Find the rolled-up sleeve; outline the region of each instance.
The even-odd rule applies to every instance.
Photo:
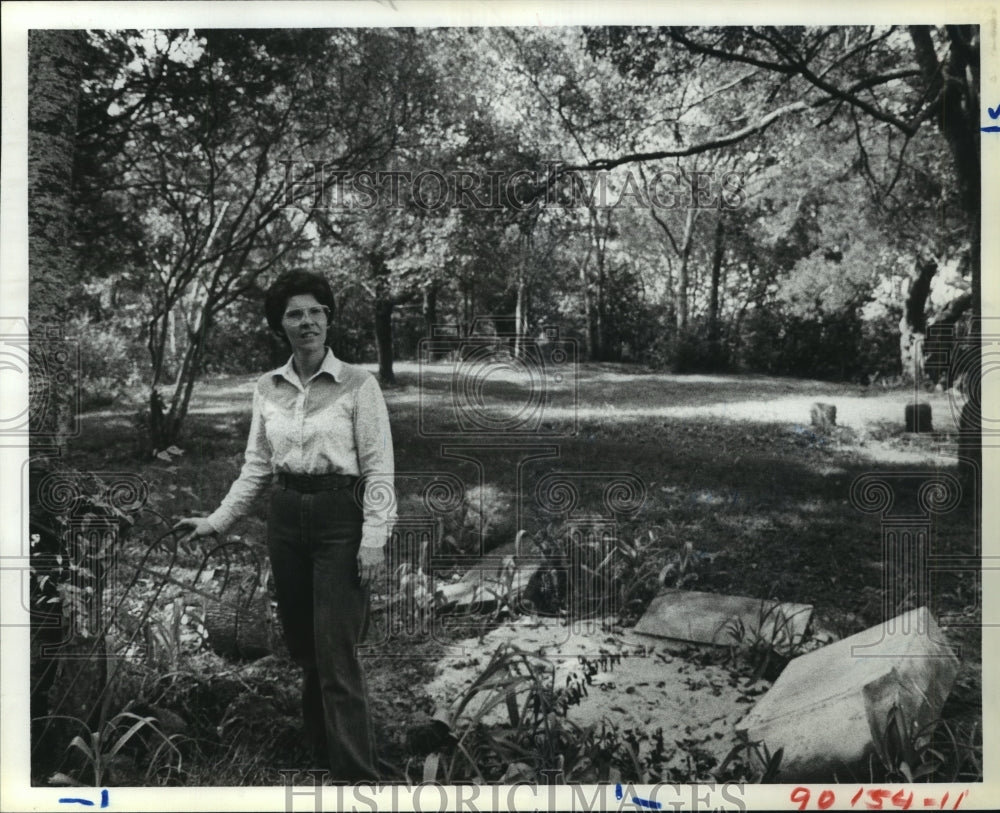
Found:
[[[218,533],[223,534],[241,517],[246,514],[253,502],[272,481],[271,449],[264,429],[261,406],[261,394],[258,386],[254,392],[251,425],[242,468],[238,477],[216,511],[208,517],[208,521]]]
[[[396,498],[394,486],[394,469],[393,446],[388,413],[384,399],[375,377],[368,376],[362,385],[357,389],[354,410],[354,432],[360,473],[365,479],[362,538],[361,545],[367,547],[381,547],[385,545],[396,519]]]

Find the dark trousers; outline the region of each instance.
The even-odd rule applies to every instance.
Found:
[[[351,488],[309,494],[278,487],[272,495],[268,520],[268,546],[284,637],[291,656],[304,667],[303,716],[306,734],[317,756],[326,756],[332,780],[353,782],[377,780],[374,736],[363,672],[355,649],[364,637],[368,621],[369,603],[367,591],[361,586],[357,562],[363,516]]]

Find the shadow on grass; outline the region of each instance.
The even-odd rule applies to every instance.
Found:
[[[420,433],[421,417],[434,429],[453,426],[452,365],[432,365],[421,371],[414,365],[401,365],[401,387],[387,391],[399,473],[449,472],[461,477],[467,488],[485,482],[514,495],[520,466],[522,476],[516,516],[504,518],[511,537],[520,527],[533,532],[554,521],[573,518],[545,512],[535,501],[534,482],[551,471],[585,473],[577,514],[608,514],[602,500],[602,476],[628,471],[645,485],[646,500],[638,514],[615,517],[624,532],[638,534],[658,528],[666,543],[692,541],[699,550],[726,554],[735,564],[719,587],[756,595],[777,581],[796,592],[780,598],[843,604],[853,592],[880,586],[881,517],[860,512],[849,500],[854,478],[877,471],[928,475],[953,466],[939,455],[928,437],[911,441],[926,453],[924,463],[902,463],[867,459],[858,446],[804,430],[799,421],[736,421],[708,412],[711,405],[757,395],[761,406],[786,394],[860,397],[861,388],[756,376],[683,376],[638,373],[604,365],[580,367],[580,414],[549,420],[536,435],[528,434],[517,443],[554,446],[558,456],[524,465],[521,450],[491,445],[511,438],[465,432],[435,437]],[[256,376],[199,385],[180,445],[186,455],[169,463],[137,458],[133,416],[84,416],[82,435],[70,444],[75,465],[85,468],[137,470],[162,490],[173,482],[188,489],[163,498],[163,510],[176,506],[177,514],[212,511],[238,473],[250,420],[250,396]],[[932,519],[932,534],[966,556],[975,552],[977,520],[966,507]],[[651,418],[641,412],[623,412],[640,390],[646,402],[670,402],[680,390],[693,405],[689,415]],[[522,384],[499,375],[488,392],[498,405],[525,398]],[[443,446],[464,445],[480,466],[446,457]],[[919,480],[909,481],[896,506],[913,505]],[[400,492],[400,506],[419,504],[416,495]],[[425,380],[419,392],[411,382],[419,371]],[[419,478],[411,479],[405,487],[419,488]]]

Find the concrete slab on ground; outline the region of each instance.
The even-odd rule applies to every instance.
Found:
[[[484,636],[457,641],[448,646],[438,661],[436,675],[426,689],[443,714],[455,706],[486,668],[499,646],[512,645],[549,663],[548,683],[554,690],[585,678],[588,661],[593,671],[586,694],[566,710],[567,720],[581,727],[608,725],[622,731],[633,730],[639,742],[639,756],[645,759],[653,749],[655,732],[660,728],[666,748],[661,767],[664,776],[692,779],[695,761],[702,766],[702,777],[722,763],[737,742],[733,727],[744,716],[746,708],[771,685],[765,681],[752,682],[723,665],[699,663],[672,652],[668,644],[629,634],[627,638],[614,632],[611,619],[591,619],[569,626],[562,620],[523,617],[496,628]],[[508,723],[508,709],[486,690],[470,700],[461,713],[466,720],[481,718],[485,725]],[[524,704],[527,685],[518,694],[518,706]]]
[[[653,600],[646,612],[636,625],[635,632],[653,636],[707,644],[749,646],[759,639],[769,643],[778,651],[787,650],[803,641],[812,613],[812,607],[807,605],[668,588]]]
[[[926,607],[922,607],[791,661],[770,690],[738,725],[736,730],[751,741],[765,743],[771,752],[784,748],[779,781],[829,779],[874,754],[883,756],[881,744],[891,708],[898,705],[908,725],[920,728],[936,720],[951,688],[960,664]]]

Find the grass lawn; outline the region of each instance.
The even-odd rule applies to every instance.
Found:
[[[519,529],[538,536],[559,523],[614,521],[621,539],[646,541],[645,555],[665,564],[689,543],[702,562],[693,589],[813,604],[817,624],[841,637],[883,621],[882,515],[863,512],[852,504],[851,485],[859,476],[878,473],[895,483],[894,517],[917,511],[919,485],[937,472],[955,473],[956,414],[945,393],[920,393],[932,405],[935,431],[918,435],[903,432],[903,410],[915,393],[802,380],[740,375],[675,375],[647,372],[626,365],[588,364],[575,371],[537,375],[503,363],[479,370],[474,380],[456,376],[453,364],[396,363],[398,385],[384,390],[393,426],[401,522],[427,520],[424,490],[437,475],[456,475],[477,500],[463,520],[444,517],[438,525],[468,555],[468,517],[485,520],[487,548],[511,542]],[[150,484],[150,506],[168,519],[213,511],[238,471],[247,434],[253,376],[199,382],[180,446],[185,453],[169,461],[139,457],[133,405],[87,414],[66,462],[80,470],[136,472]],[[416,638],[388,645],[368,663],[383,753],[397,767],[407,760],[406,725],[425,720],[433,704],[422,690],[440,643]],[[931,608],[962,653],[962,669],[944,715],[962,730],[972,730],[981,718],[979,580],[974,571],[931,574]],[[930,547],[934,555],[978,556],[975,510],[961,506],[930,519]],[[278,781],[276,758],[246,750],[244,767],[216,755],[186,781],[207,784]],[[573,483],[577,497],[571,513],[557,513],[539,499],[538,484],[555,471]],[[822,434],[809,425],[809,408],[817,400],[837,406],[837,430]],[[616,515],[604,487],[615,478],[627,480],[640,496]],[[254,545],[264,539],[263,504],[234,533]],[[286,751],[284,761],[294,767],[300,754]],[[141,532],[129,544],[141,548]]]

